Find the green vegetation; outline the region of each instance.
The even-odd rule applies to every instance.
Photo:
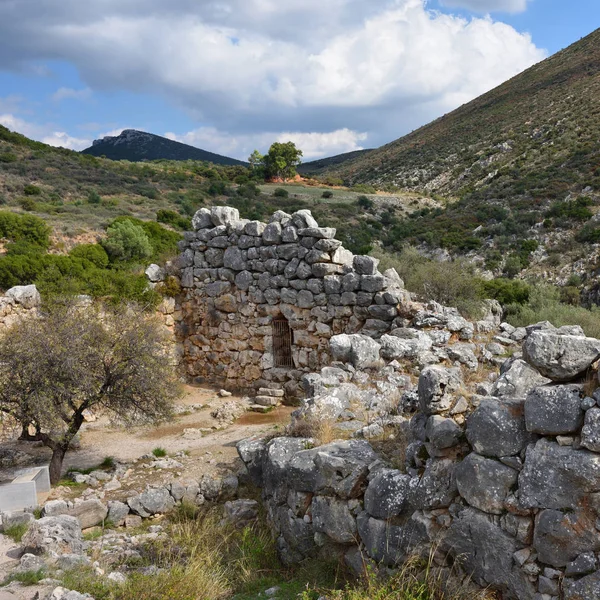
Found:
[[[35,571],[24,571],[12,573],[7,579],[3,581],[3,585],[6,585],[12,582],[17,582],[25,586],[30,586],[38,584],[42,580],[47,577],[47,573],[44,569],[40,569]]]
[[[157,447],[152,450],[152,453],[155,457],[160,458],[165,457],[167,456],[167,452],[164,448],[160,447]]]
[[[148,259],[152,253],[152,247],[148,238],[143,228],[129,220],[114,222],[107,230],[107,237],[101,242],[111,260],[120,260],[127,261]]]
[[[14,525],[4,528],[3,534],[10,538],[17,543],[20,543],[22,539],[28,528],[28,526],[26,523]]]
[[[297,173],[296,168],[301,163],[302,152],[292,141],[284,143],[278,142],[274,142],[271,146],[267,154],[262,157],[256,149],[248,159],[256,175],[263,175],[266,180],[276,179],[279,180],[293,179]]]

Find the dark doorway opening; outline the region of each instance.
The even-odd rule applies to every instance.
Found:
[[[273,344],[274,366],[280,368],[291,368],[294,366],[292,356],[292,331],[287,320],[282,316],[273,319],[272,325],[273,329]]]

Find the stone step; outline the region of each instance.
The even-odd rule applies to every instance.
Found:
[[[280,403],[279,398],[268,396],[259,395],[254,398],[254,403],[263,406],[276,406]]]
[[[284,397],[285,392],[281,389],[259,388],[258,393],[259,396],[268,396],[281,398]]]
[[[248,409],[249,411],[259,413],[267,413],[271,411],[273,407],[271,406],[264,406],[256,404],[252,404]]]

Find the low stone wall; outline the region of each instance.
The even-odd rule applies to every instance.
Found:
[[[501,591],[503,599],[532,600],[589,600],[600,596],[600,398],[595,362],[600,358],[600,340],[586,338],[578,327],[554,328],[546,322],[522,330],[504,326],[504,343],[525,336],[521,351],[504,361],[494,384],[485,381],[469,384],[464,366],[431,363],[422,369],[416,390],[406,390],[396,410],[405,417],[396,417],[398,446],[405,435],[405,465],[390,465],[364,437],[364,429],[350,428],[355,438],[318,446],[313,438],[280,437],[265,443],[258,439],[240,442],[238,451],[254,481],[260,486],[282,560],[290,564],[321,553],[340,556],[359,574],[368,562],[395,568],[413,553],[427,555],[435,547],[434,564],[443,569],[458,565],[479,585]],[[339,377],[330,368],[304,379],[314,394],[296,414],[298,420],[311,411],[341,423],[353,422],[347,406],[337,402],[348,398],[346,388],[358,372],[353,363],[337,365]],[[478,393],[469,393],[467,388],[476,386]],[[382,393],[379,384],[371,395]],[[335,410],[326,414],[326,407],[334,405]]]
[[[288,396],[298,396],[300,376],[330,363],[329,339],[335,334],[360,332],[375,337],[402,324],[402,307],[410,298],[394,269],[382,274],[377,270],[378,260],[365,256],[354,256],[335,239],[335,229],[319,227],[309,210],[302,210],[290,215],[280,211],[275,213],[268,224],[240,219],[238,210],[226,207],[199,210],[193,220],[194,231],[186,234],[176,266],[184,293],[175,316],[178,336],[183,346],[183,359],[188,377],[233,389],[257,389],[261,387],[283,387]],[[280,366],[274,347],[273,322],[281,318],[291,330],[291,363]]]

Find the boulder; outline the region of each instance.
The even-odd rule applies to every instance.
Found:
[[[330,337],[330,349],[333,359],[342,362],[347,362],[353,365],[357,369],[361,369],[375,367],[380,365],[379,353],[381,346],[375,340],[368,336],[359,334],[341,334]]]
[[[151,264],[145,271],[145,273],[150,282],[156,283],[164,280],[166,274],[164,269],[159,266],[160,265],[155,264]]]
[[[484,398],[480,403],[478,408],[470,415],[467,421],[466,434],[468,441],[476,452],[485,456],[497,458],[519,454],[531,440],[532,436],[526,431],[524,415],[524,400],[517,398]]]
[[[492,389],[492,395],[498,397],[504,397],[525,398],[531,389],[550,383],[550,379],[544,377],[536,370],[521,359],[510,360],[508,367],[502,370],[500,377],[497,379]]]
[[[541,562],[556,567],[564,567],[583,553],[590,552],[597,552],[600,548],[600,534],[595,526],[595,517],[586,510],[576,510],[572,512],[564,513],[558,510],[543,510],[536,516],[533,545]]]
[[[379,259],[370,256],[358,255],[354,256],[353,263],[354,270],[359,274],[364,275],[375,275],[377,272],[377,268],[379,264]]]
[[[364,506],[366,511],[372,516],[376,518],[387,519],[398,515],[408,506],[408,499],[409,485],[411,477],[396,470],[388,469],[382,469],[376,475],[369,483],[364,496]]]
[[[75,517],[66,515],[44,517],[31,523],[21,542],[24,551],[38,555],[46,552],[58,554],[82,554],[84,549],[80,523]]]
[[[600,356],[600,340],[576,335],[562,335],[554,330],[539,330],[531,332],[523,344],[523,352],[525,360],[543,375],[557,382],[569,381],[584,373]]]
[[[35,285],[31,284],[32,285],[16,286],[11,288],[5,292],[5,296],[13,299],[16,303],[21,305],[27,309],[35,308],[41,304],[41,297]]]
[[[428,439],[435,448],[440,449],[444,449],[449,448],[458,444],[462,436],[462,429],[452,418],[445,418],[439,415],[432,415],[428,419],[426,427],[426,434]]]
[[[450,409],[454,403],[454,399],[452,393],[457,391],[461,385],[460,372],[456,369],[450,369],[436,365],[432,365],[423,369],[419,378],[418,387],[419,400],[421,411],[427,415],[441,413]]]
[[[211,216],[211,211],[206,208],[200,208],[195,214],[192,218],[192,226],[195,232],[201,229],[212,228],[213,226],[213,222]]]
[[[67,589],[62,587],[56,587],[52,592],[48,598],[48,600],[94,600],[93,597],[88,594],[82,594],[76,591]]]
[[[225,520],[239,528],[244,527],[258,518],[258,503],[256,500],[246,499],[239,499],[237,500],[224,502],[224,514]]]
[[[214,206],[210,208],[211,220],[215,227],[229,225],[240,220],[239,210],[226,206]]]
[[[235,446],[238,454],[245,465],[249,475],[252,481],[255,485],[260,486],[262,482],[262,464],[265,451],[265,443],[263,439],[243,439]]]
[[[534,600],[535,589],[526,576],[513,562],[513,555],[519,548],[516,540],[495,524],[493,518],[474,508],[466,508],[454,519],[443,542],[442,548],[457,558],[461,566],[479,586],[494,588],[503,592],[503,598],[514,600]]]
[[[71,508],[69,509],[68,514],[77,518],[82,529],[90,528],[91,527],[102,524],[107,517],[108,513],[108,508],[99,499],[89,499],[78,502]]]
[[[504,510],[504,502],[511,490],[517,482],[518,472],[511,468],[495,460],[481,456],[475,453],[471,453],[457,466],[455,471],[457,488],[460,494],[470,505],[484,512],[494,514],[501,514]]]
[[[600,598],[600,571],[596,571],[596,572],[578,580],[574,580],[569,578],[565,578],[563,583],[564,595],[564,600],[588,600],[598,598]]]
[[[584,425],[581,431],[581,446],[595,452],[600,452],[600,408],[595,407],[585,411],[585,416]]]
[[[547,508],[559,510],[575,509],[584,502],[589,501],[589,495],[600,490],[600,456],[587,450],[577,450],[570,446],[562,446],[546,439],[540,439],[535,445],[528,447],[523,468],[519,476],[519,495],[521,505],[527,508]]]
[[[583,426],[584,412],[581,407],[581,388],[577,385],[551,385],[553,386],[536,387],[528,393],[525,403],[525,419],[526,427],[529,432],[545,435],[562,435],[576,432]]]
[[[108,509],[107,520],[116,526],[122,526],[124,523],[126,518],[130,511],[129,505],[119,501],[109,501],[107,505]]]
[[[426,510],[448,507],[454,500],[458,492],[456,484],[455,470],[456,464],[453,460],[447,459],[439,459],[429,458],[426,463],[425,469],[422,476],[412,478],[409,484],[409,503],[417,509]]]
[[[132,498],[128,498],[127,502],[132,512],[142,517],[146,518],[152,515],[164,513],[173,508],[175,501],[166,488],[162,487],[149,487],[142,493]]]
[[[357,533],[356,522],[348,507],[348,503],[331,497],[321,496],[315,496],[312,501],[311,507],[314,531],[324,533],[336,543],[345,544],[350,544],[356,541]]]

